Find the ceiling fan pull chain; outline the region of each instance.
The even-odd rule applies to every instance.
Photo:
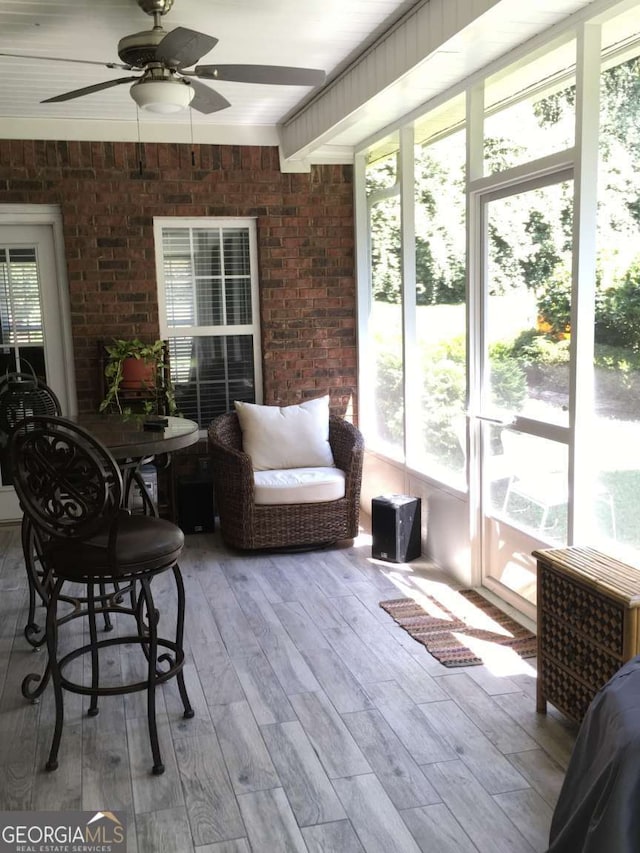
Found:
[[[140,128],[139,113],[139,109],[136,104],[136,115],[137,131],[138,139],[137,144],[138,150],[139,170],[139,174],[141,178],[143,174],[142,148],[141,143]]]
[[[189,117],[190,131],[191,153],[191,157],[192,167],[196,167],[196,161],[195,156],[193,136],[193,112],[191,106],[189,106]]]

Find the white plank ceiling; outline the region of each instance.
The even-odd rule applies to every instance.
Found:
[[[350,161],[354,145],[521,43],[588,6],[602,8],[604,0],[451,0],[282,0],[177,0],[162,22],[165,31],[180,25],[215,36],[220,42],[199,63],[255,63],[323,68],[328,82],[314,91],[307,87],[259,85],[219,82],[212,86],[232,102],[230,108],[208,115],[188,111],[159,120],[137,111],[126,84],[58,104],[41,104],[42,99],[132,73],[93,65],[0,57],[0,138],[138,139],[149,141],[280,144],[284,156],[292,161]],[[0,0],[0,51],[103,62],[118,61],[117,42],[122,36],[152,28],[153,20],[142,12],[135,0]]]

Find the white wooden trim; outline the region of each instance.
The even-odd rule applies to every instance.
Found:
[[[544,177],[550,176],[549,184],[555,182],[555,175],[562,171],[573,167],[575,152],[573,147],[517,166],[500,172],[482,177],[472,181],[469,188],[471,192],[487,195],[491,194],[491,200],[512,195],[513,188],[517,187],[518,191],[528,183],[532,185],[543,186]]]
[[[594,408],[594,334],[597,226],[597,196],[598,146],[601,67],[600,63],[601,29],[600,24],[585,24],[579,33],[576,93],[576,156],[574,186],[574,230],[571,320],[571,342],[569,416],[573,439],[569,444],[569,490],[568,539],[570,543],[587,537],[593,528],[594,492],[593,478],[596,473],[591,464],[582,464],[593,452],[588,435],[579,426],[592,420]]]

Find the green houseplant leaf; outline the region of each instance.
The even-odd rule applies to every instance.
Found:
[[[161,339],[149,343],[136,339],[114,339],[112,343],[105,347],[109,359],[104,371],[107,385],[107,390],[99,408],[101,412],[115,408],[120,412],[130,411],[130,407],[123,408],[120,398],[123,376],[123,366],[126,359],[132,358],[149,362],[154,365],[155,375],[158,380],[157,388],[153,390],[156,399],[142,401],[143,411],[147,414],[158,413],[158,402],[156,390],[162,388],[161,393],[166,404],[167,414],[176,414],[175,398],[170,380],[164,373],[164,343]]]

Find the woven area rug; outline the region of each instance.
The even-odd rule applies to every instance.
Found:
[[[424,607],[411,598],[383,601],[379,604],[403,628],[415,639],[424,645],[430,653],[445,666],[451,667],[483,664],[482,651],[488,649],[489,645],[512,649],[524,658],[536,656],[536,636],[488,601],[475,590],[464,589],[449,593],[446,603],[423,593]]]

